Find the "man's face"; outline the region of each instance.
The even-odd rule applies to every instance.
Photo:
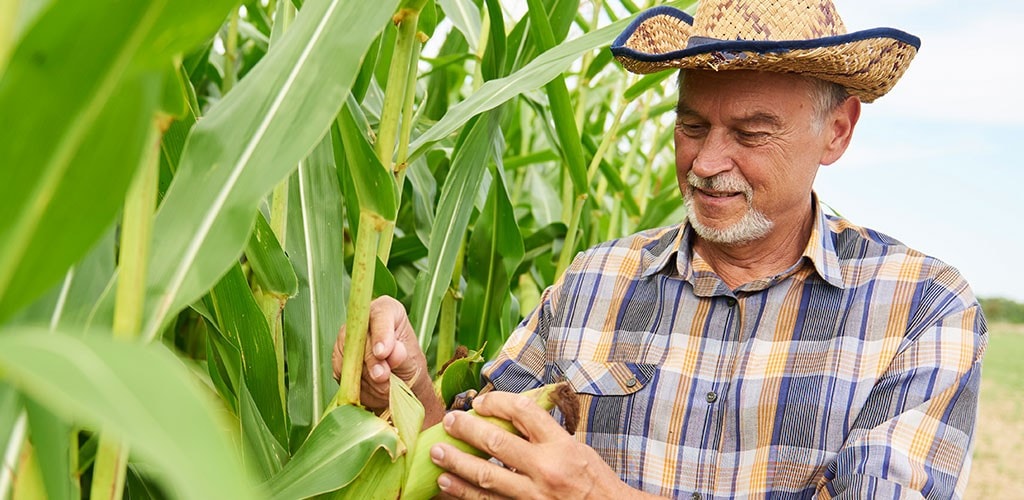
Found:
[[[810,194],[817,169],[825,159],[828,130],[818,122],[812,96],[812,85],[804,79],[793,75],[747,71],[689,71],[685,73],[681,87],[675,133],[677,175],[680,189],[687,203],[689,217],[699,236],[711,242],[730,245],[759,240],[774,231],[800,231],[810,214]]]

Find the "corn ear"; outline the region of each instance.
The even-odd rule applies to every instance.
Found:
[[[466,443],[447,434],[442,424],[438,423],[420,433],[413,453],[407,464],[409,468],[405,484],[402,490],[401,498],[414,500],[432,498],[440,492],[436,481],[443,470],[432,462],[429,451],[435,443],[446,443],[462,451],[481,457],[488,457],[486,453],[475,448]],[[564,409],[560,400],[577,397],[566,382],[546,385],[521,394],[534,400],[544,410],[552,410],[556,405]],[[467,412],[475,415],[505,430],[520,435],[511,422],[500,418],[479,416],[473,409]],[[574,399],[568,406],[573,414],[566,419],[576,422],[578,407]]]

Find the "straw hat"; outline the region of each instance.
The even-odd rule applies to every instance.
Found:
[[[686,68],[710,70],[753,70],[796,73],[838,83],[865,102],[871,102],[889,91],[906,70],[920,45],[919,37],[891,28],[877,28],[847,34],[843,23],[830,0],[701,0],[693,17],[675,8],[662,6],[652,8],[640,14],[612,44],[611,51],[624,67],[631,72],[645,74],[672,68]]]

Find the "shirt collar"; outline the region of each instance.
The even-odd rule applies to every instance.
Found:
[[[698,256],[696,262],[692,250],[692,244],[696,236],[690,222],[684,222],[675,230],[663,232],[657,243],[648,247],[643,257],[643,266],[642,277],[648,277],[665,270],[674,262],[673,269],[679,277],[694,284],[695,289],[707,289],[701,296],[722,293],[721,287],[706,281],[711,270]],[[799,262],[781,275],[788,275],[808,262],[812,265],[815,271],[822,279],[836,287],[844,288],[844,282],[836,249],[836,239],[838,235],[832,230],[827,217],[821,207],[816,194],[812,193],[813,215],[815,222],[809,239]],[[715,281],[722,282],[715,276]]]

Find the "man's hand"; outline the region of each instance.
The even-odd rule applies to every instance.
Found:
[[[502,462],[505,468],[492,462],[460,451],[449,445],[436,443],[430,451],[433,462],[448,471],[439,477],[438,484],[444,494],[452,497],[469,499],[502,497],[517,498],[636,498],[639,493],[629,488],[593,449],[576,441],[544,410],[523,395],[501,392],[492,392],[474,399],[473,406],[480,415],[497,417],[511,421],[523,436],[522,438],[463,412],[449,412],[444,419],[444,425],[449,434],[489,454]]]
[[[444,410],[433,390],[426,361],[405,310],[401,303],[390,297],[384,296],[376,299],[371,303],[367,339],[361,383],[361,403],[370,409],[379,410],[386,408],[389,402],[390,374],[393,373],[407,383],[424,405],[426,414],[424,428],[440,420]],[[341,326],[332,355],[334,377],[338,379],[341,373],[346,326]]]

